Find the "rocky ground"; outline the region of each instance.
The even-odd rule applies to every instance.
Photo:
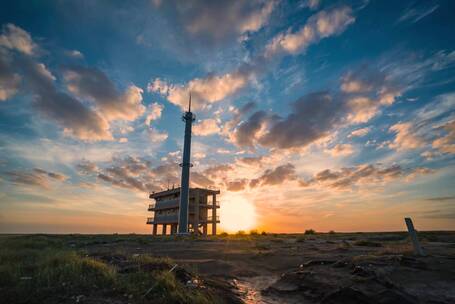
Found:
[[[124,258],[134,256],[150,256],[158,258],[170,258],[172,262],[142,266],[142,271],[148,271],[146,267],[175,272],[175,277],[187,288],[206,288],[225,303],[245,302],[251,303],[455,303],[455,232],[422,232],[418,235],[427,254],[424,258],[415,256],[406,233],[377,233],[293,235],[246,235],[193,238],[158,237],[133,235],[125,236],[65,236],[65,246],[84,251],[89,257],[113,266],[121,273],[134,272],[137,265]],[[155,302],[150,298],[149,303]]]

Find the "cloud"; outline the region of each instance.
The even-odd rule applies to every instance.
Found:
[[[46,189],[50,189],[50,182],[53,181],[64,182],[68,177],[63,174],[55,172],[46,171],[35,167],[32,171],[13,171],[5,172],[4,174],[9,180],[11,182],[15,184],[19,184],[35,186],[40,187]]]
[[[455,196],[441,196],[439,197],[435,197],[427,198],[424,200],[431,201],[441,202],[448,201],[455,201]]]
[[[34,168],[33,172],[40,174],[40,175],[44,175],[50,178],[60,181],[65,181],[68,177],[60,173],[51,172],[38,168]]]
[[[235,192],[244,190],[248,184],[248,179],[239,179],[233,181],[227,182],[226,187],[227,191],[230,191]]]
[[[346,156],[350,155],[354,153],[354,149],[352,145],[348,144],[338,144],[333,147],[334,148],[328,149],[326,149],[325,152],[330,154],[335,157],[342,156]]]
[[[288,148],[303,147],[311,143],[328,136],[335,125],[340,122],[340,115],[343,106],[341,102],[332,96],[327,92],[316,92],[304,96],[292,103],[292,112],[286,118],[275,119],[270,128],[259,136],[255,132],[256,138],[251,138],[266,147],[286,149]],[[239,127],[237,132],[246,126],[251,123],[251,119]],[[248,142],[246,137],[242,142],[236,141],[240,144]]]
[[[366,135],[370,132],[371,128],[370,127],[367,127],[363,128],[357,129],[353,131],[352,131],[348,137],[362,137]]]
[[[87,141],[106,140],[112,140],[113,138],[109,130],[109,123],[96,112],[85,106],[79,101],[66,93],[58,91],[55,85],[55,78],[47,69],[43,64],[34,62],[27,58],[20,62],[25,80],[29,89],[33,94],[33,101],[36,109],[45,116],[59,123],[64,129],[64,133]]]
[[[76,50],[67,50],[66,52],[65,50],[65,55],[72,58],[80,59],[84,58],[84,56],[80,51]]]
[[[13,67],[13,63],[8,53],[4,51],[0,48],[0,101],[4,101],[11,98],[16,94],[18,90],[20,85],[21,79],[20,75],[14,72]]]
[[[424,146],[424,140],[416,135],[413,130],[413,127],[411,123],[399,123],[394,125],[389,128],[389,132],[395,133],[395,137],[393,141],[389,145],[390,148],[399,151],[407,150],[412,149],[416,149]]]
[[[156,103],[151,103],[153,104],[150,104],[147,110],[146,118],[145,123],[148,126],[150,126],[151,122],[160,118],[162,114],[163,108],[164,110],[164,105]]]
[[[204,2],[191,0],[189,1],[166,1],[157,6],[162,7],[173,13],[168,17],[178,20],[182,25],[184,29],[193,39],[197,38],[206,44],[211,45],[218,45],[223,44],[228,41],[237,40],[243,35],[249,32],[255,32],[262,28],[267,22],[275,6],[275,1],[267,1],[255,0],[249,1],[235,0],[227,2],[221,1],[214,1]]]
[[[430,6],[426,5],[429,3],[418,4],[417,6],[406,9],[404,12],[397,21],[397,23],[408,21],[412,23],[415,23],[419,21],[427,16],[431,14],[439,8],[439,4],[434,5]]]
[[[257,111],[248,118],[249,119],[238,126],[238,127],[232,135],[231,140],[239,146],[244,146],[253,147],[258,139],[262,136],[266,127],[273,119],[271,116],[264,111]]]
[[[165,141],[168,137],[168,133],[164,131],[162,132],[152,127],[147,130],[149,138],[152,142],[159,143]]]
[[[318,8],[320,4],[321,0],[305,0],[302,5],[303,7],[307,7],[312,10],[314,10]]]
[[[455,120],[451,121],[446,124],[441,128],[445,131],[445,135],[442,136],[436,139],[432,142],[432,146],[433,148],[438,150],[443,153],[455,154]]]
[[[196,78],[192,80],[185,85],[177,85],[169,84],[158,78],[148,84],[147,88],[149,92],[155,92],[166,96],[169,101],[185,110],[188,108],[188,103],[190,91],[192,96],[192,107],[197,110],[203,108],[209,104],[212,104],[220,101],[236,93],[247,85],[250,79],[253,75],[252,71],[247,69],[240,69],[233,72],[222,75],[212,75],[205,78]]]
[[[295,180],[297,177],[295,171],[295,166],[289,163],[279,166],[273,169],[268,169],[258,178],[250,180],[249,186],[253,188],[258,186],[275,185],[281,184],[288,180]]]
[[[191,187],[201,187],[203,188],[212,187],[214,186],[214,182],[205,175],[195,171],[193,171],[192,173],[191,171],[190,186]]]
[[[225,135],[230,136],[232,132],[232,131],[241,121],[243,116],[245,115],[255,108],[257,104],[254,102],[249,102],[238,108],[232,106],[229,111],[233,113],[233,117],[229,120],[225,122],[225,123],[222,127],[222,133]]]
[[[455,139],[455,134],[454,127],[455,117],[453,111],[455,103],[455,94],[450,93],[437,96],[424,106],[410,113],[409,116],[414,118],[412,120],[403,122],[396,123],[389,128],[389,132],[395,133],[395,138],[387,145],[392,149],[400,151],[411,150],[426,147],[434,150],[427,150],[419,154],[429,160],[446,153],[451,154],[455,153],[454,143]]]
[[[315,43],[324,38],[342,33],[347,27],[355,21],[355,19],[352,15],[352,9],[346,6],[342,6],[325,11],[321,11],[315,15],[310,17],[305,25],[294,33],[289,29],[286,33],[282,33],[276,36],[266,47],[265,56],[269,58],[281,53],[285,53],[296,54],[302,52],[311,44]]]
[[[131,85],[122,93],[118,91],[113,83],[104,73],[97,69],[87,67],[75,66],[64,69],[64,79],[68,90],[76,96],[80,98],[92,101],[97,109],[99,114],[109,121],[116,120],[125,120],[132,121],[136,119],[144,113],[145,108],[142,104],[142,89],[135,86]]]
[[[87,160],[84,160],[79,163],[76,166],[77,171],[83,174],[89,174],[97,172],[99,170],[96,164],[92,162]]]
[[[71,95],[58,89],[56,78],[43,63],[38,62],[32,55],[36,55],[37,46],[32,40],[29,34],[16,26],[10,24],[3,28],[3,32],[0,38],[0,51],[2,55],[0,61],[0,100],[9,99],[17,92],[20,80],[23,85],[24,92],[32,95],[33,107],[45,117],[53,120],[63,127],[64,134],[87,141],[113,140],[109,122],[118,119],[133,121],[144,112],[145,108],[141,103],[142,99],[142,90],[134,85],[129,86],[123,93],[118,92],[112,82],[101,72],[95,69],[78,67],[66,68],[64,75],[69,91],[80,98],[85,98],[92,102],[92,106],[88,106]]]
[[[261,111],[256,112],[243,122],[231,133],[230,140],[240,146],[247,146],[252,147],[259,144],[265,147],[283,149],[300,148],[327,138],[332,134],[334,129],[367,122],[379,113],[381,107],[390,106],[402,92],[401,86],[395,78],[386,75],[386,71],[380,71],[363,67],[357,71],[348,73],[341,80],[342,84],[340,91],[333,92],[327,91],[321,91],[307,94],[291,103],[291,113],[285,117],[281,117]],[[346,92],[342,89],[343,83],[354,80],[361,85],[362,89],[350,90]]]
[[[148,91],[158,93],[164,96],[172,103],[179,106],[183,109],[187,108],[189,93],[191,92],[195,109],[200,109],[212,104],[223,100],[237,93],[266,70],[272,58],[281,53],[288,53],[295,54],[301,51],[309,45],[318,41],[323,38],[343,32],[347,26],[353,22],[352,11],[349,7],[343,6],[327,11],[322,11],[315,15],[309,18],[307,24],[296,34],[287,33],[276,36],[266,47],[265,53],[255,57],[247,62],[243,62],[239,67],[231,72],[220,75],[210,75],[204,78],[196,78],[190,81],[185,85],[179,85],[171,84],[159,78],[157,78],[150,82],[148,86]]]
[[[21,28],[16,26],[13,24],[8,24],[5,26],[3,26],[2,33],[0,36],[0,46],[8,49],[18,51],[24,54],[29,55],[34,55],[38,47],[33,41],[29,33],[28,33]]]
[[[434,171],[427,168],[404,169],[399,165],[393,165],[388,167],[384,167],[368,164],[364,164],[352,167],[343,168],[337,171],[335,171],[328,169],[321,171],[314,175],[314,177],[307,181],[301,181],[300,185],[304,187],[313,186],[321,186],[345,190],[357,186],[371,184],[386,183],[400,178],[409,180],[417,175],[424,175],[433,173]]]
[[[234,167],[228,164],[218,164],[213,166],[212,166],[204,170],[203,173],[204,174],[213,179],[219,177],[226,177],[228,173],[232,172],[234,169]]]
[[[95,164],[95,163],[84,160],[77,164],[76,168],[80,174],[96,177],[97,180],[106,183],[112,184],[113,186],[133,191],[146,192],[158,191],[167,188],[168,184],[178,184],[180,180],[180,169],[177,163],[166,163],[154,167],[151,162],[143,158],[128,155],[122,158],[113,158],[107,165],[101,166]],[[192,173],[192,176],[200,185],[210,180]]]
[[[193,133],[198,136],[206,136],[219,133],[220,132],[220,128],[218,125],[217,121],[214,119],[207,119],[200,121],[194,125],[193,129]]]
[[[257,157],[247,157],[239,158],[238,161],[240,164],[244,164],[244,165],[257,167],[261,166],[263,159],[263,157],[261,156]]]

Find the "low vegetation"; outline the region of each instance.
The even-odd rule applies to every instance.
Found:
[[[305,230],[304,234],[307,235],[312,235],[316,234],[316,231],[312,229],[309,229]]]
[[[91,241],[86,236],[82,242],[75,242],[73,237],[69,243],[63,236],[33,236],[7,236],[0,237],[0,297],[3,303],[71,303],[80,302],[85,298],[105,300],[125,300],[130,303],[218,303],[223,302],[207,288],[188,287],[186,283],[193,277],[182,268],[175,268],[171,271],[173,264],[171,260],[152,257],[147,255],[124,256],[120,255],[102,256],[89,256],[82,250],[75,249],[85,242]]]

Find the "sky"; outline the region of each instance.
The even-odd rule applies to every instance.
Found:
[[[196,120],[193,128],[191,186],[221,189],[221,230],[228,231],[257,229],[272,232],[333,231],[396,231],[406,229],[403,218],[410,216],[418,230],[455,230],[455,74],[455,2],[451,1],[259,1],[172,1],[33,1],[17,0],[0,3],[0,233],[151,233],[151,227],[146,222],[149,193],[179,185],[184,125],[181,119],[191,93]]]

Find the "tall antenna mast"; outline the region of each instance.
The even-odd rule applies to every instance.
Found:
[[[191,112],[191,91],[189,97],[189,101],[188,112],[184,113],[182,118],[185,123],[185,131],[183,153],[183,159],[180,165],[182,169],[179,208],[178,231],[179,234],[188,234],[189,193],[190,168],[192,165],[190,161],[191,149],[191,140],[192,124],[195,120],[195,116]]]

